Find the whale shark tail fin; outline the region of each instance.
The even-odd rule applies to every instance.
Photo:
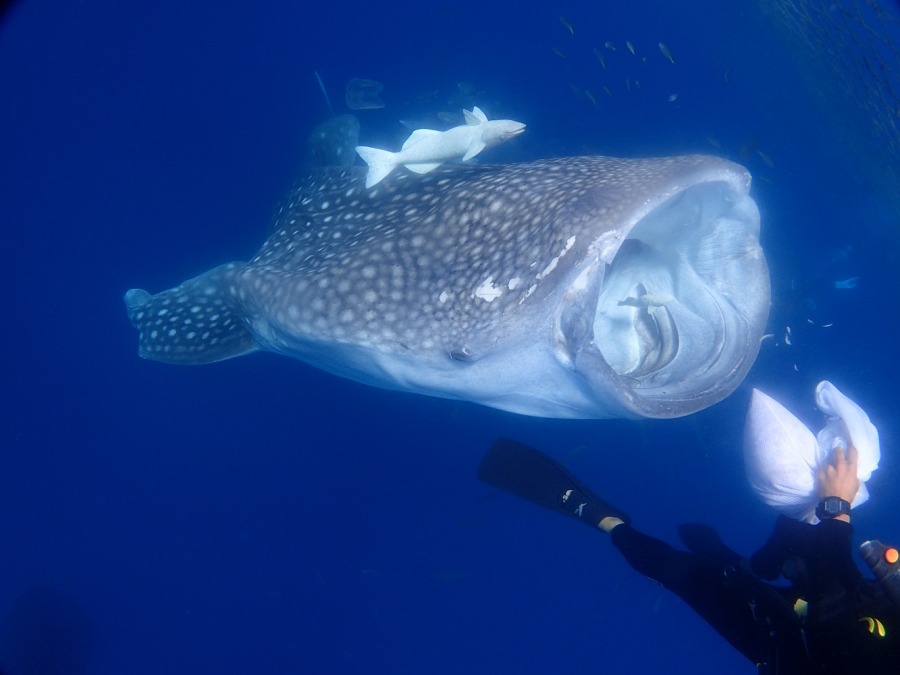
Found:
[[[366,187],[368,188],[377,184],[393,171],[397,165],[397,160],[396,153],[376,148],[364,146],[357,146],[356,151],[368,166],[368,172],[366,178]]]
[[[152,295],[143,289],[130,289],[124,296],[128,316],[139,332],[139,353],[143,358],[174,364],[204,364],[235,357],[257,349],[257,345],[247,326],[235,309],[223,281],[226,275],[238,268],[244,263],[228,263],[190,280],[174,288]]]
[[[605,517],[613,517],[629,523],[629,517],[599,497],[555,461],[543,453],[531,447],[510,439],[501,439],[495,442],[483,459],[477,477],[487,483],[557,512],[574,517],[596,528]]]

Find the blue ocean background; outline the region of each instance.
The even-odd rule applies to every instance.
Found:
[[[814,384],[827,377],[865,408],[880,431],[884,459],[869,485],[872,499],[854,515],[855,536],[900,543],[900,454],[897,409],[900,280],[900,79],[898,5],[892,2],[758,0],[498,2],[152,2],[20,0],[0,18],[0,196],[2,321],[0,339],[0,669],[5,673],[157,674],[162,673],[750,673],[756,670],[671,594],[631,570],[603,536],[477,482],[474,472],[493,439],[508,435],[546,450],[632,517],[638,527],[675,544],[679,522],[709,522],[733,548],[749,553],[765,539],[775,515],[757,500],[743,476],[741,435],[751,387],[763,388],[814,427],[822,420],[813,403]],[[396,148],[409,132],[398,122],[479,105],[490,115],[527,122],[526,134],[478,159],[483,162],[512,162],[579,154],[647,156],[702,152],[737,160],[752,171],[774,294],[767,339],[746,382],[724,402],[689,417],[666,421],[563,421],[528,418],[467,404],[373,389],[267,353],[200,367],[175,367],[140,359],[121,297],[129,287],[161,291],[220,263],[252,257],[265,238],[276,206],[302,170],[308,134],[331,114],[314,73],[319,73],[336,113],[345,113],[344,86],[354,76],[383,82],[384,109],[356,111],[364,144]],[[25,667],[29,652],[49,659],[48,643],[69,655],[63,666]]]

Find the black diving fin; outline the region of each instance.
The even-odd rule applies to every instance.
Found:
[[[604,517],[614,517],[626,522],[630,521],[627,515],[599,498],[558,463],[540,451],[524,444],[508,439],[500,439],[493,444],[483,459],[477,475],[482,481],[549,509],[578,519],[596,528]]]

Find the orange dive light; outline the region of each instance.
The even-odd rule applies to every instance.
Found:
[[[900,608],[900,551],[895,547],[885,545],[877,540],[870,540],[862,543],[859,550],[862,558],[867,563],[887,595],[896,605]]]

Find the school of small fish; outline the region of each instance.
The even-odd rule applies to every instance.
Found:
[[[647,92],[641,98],[646,101],[648,96],[677,108],[681,107],[682,100],[675,88],[675,81],[671,79],[661,92],[658,84],[646,87],[640,73],[647,74],[647,81],[659,80],[658,74],[636,69],[659,63],[660,57],[669,67],[677,65],[675,55],[666,42],[658,40],[656,44],[658,55],[654,54],[653,48],[629,39],[608,39],[590,44],[590,38],[585,37],[590,31],[578,28],[570,18],[559,14],[558,19],[563,31],[560,44],[550,46],[550,50],[557,58],[576,64],[578,55],[590,51],[604,73],[598,76],[604,78],[592,86],[570,83],[569,87],[575,97],[601,112],[608,103],[601,101],[596,92],[598,87],[611,99],[623,94],[629,97],[637,97],[639,92]],[[755,148],[752,155],[768,169],[774,169],[776,164],[768,153]],[[718,150],[722,149],[717,140],[709,137],[710,144]],[[728,71],[722,71],[722,81],[728,85]],[[679,71],[673,70],[672,75],[676,77]],[[763,175],[761,180],[769,180]]]

